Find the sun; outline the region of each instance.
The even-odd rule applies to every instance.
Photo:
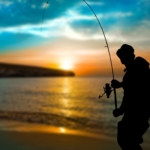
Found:
[[[63,61],[65,62],[62,62],[60,67],[62,68],[60,69],[67,70],[71,70],[73,68],[72,64],[68,61]]]
[[[66,131],[66,129],[62,127],[59,128],[61,133],[65,133]]]

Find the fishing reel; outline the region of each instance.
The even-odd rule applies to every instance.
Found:
[[[103,95],[107,94],[106,95],[108,99],[110,95],[113,90],[112,89],[110,85],[108,84],[110,83],[106,83],[105,86],[104,88],[103,86],[104,92],[102,95],[99,95],[99,100],[102,96],[103,98]]]

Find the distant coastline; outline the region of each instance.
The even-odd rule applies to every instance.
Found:
[[[51,77],[68,76],[75,76],[75,73],[71,71],[67,71],[59,69],[52,69],[40,67],[30,66],[14,64],[2,63],[0,63],[0,78],[9,77]]]

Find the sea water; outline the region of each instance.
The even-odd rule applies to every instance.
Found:
[[[83,130],[107,136],[115,137],[117,133],[117,123],[122,117],[114,118],[112,112],[115,108],[113,91],[109,99],[107,99],[105,94],[100,100],[98,96],[104,93],[104,87],[106,83],[110,83],[111,79],[110,77],[57,77],[55,78],[0,78],[0,119],[14,120],[31,123],[37,123],[51,125],[59,127],[63,127],[78,130]],[[118,106],[120,106],[123,95],[123,90],[120,88],[117,92]],[[146,135],[146,142],[150,141],[150,131],[148,131]],[[121,77],[117,79],[121,81]]]

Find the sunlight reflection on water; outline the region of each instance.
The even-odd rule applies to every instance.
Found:
[[[115,118],[112,116],[112,112],[115,107],[114,106],[113,93],[108,100],[105,95],[102,99],[98,99],[98,96],[103,93],[103,87],[106,83],[111,81],[111,78],[85,77],[87,78],[76,77],[74,78],[24,78],[4,79],[0,79],[0,112],[1,110],[0,116],[1,118],[10,119],[29,122],[30,123],[38,123],[47,124],[59,127],[63,127],[59,129],[65,132],[65,128],[79,129],[83,129],[92,132],[97,132],[103,134],[111,135],[116,134],[116,130],[117,122],[122,118]],[[123,92],[122,90],[117,90],[118,106],[119,106],[122,98]]]

